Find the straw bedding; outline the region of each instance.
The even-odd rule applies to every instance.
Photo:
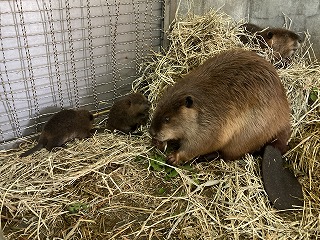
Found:
[[[280,68],[278,71],[285,86],[292,106],[292,120],[293,130],[290,144],[291,149],[286,155],[289,165],[298,177],[304,188],[305,204],[303,208],[286,213],[275,210],[270,205],[262,184],[260,168],[261,159],[248,155],[240,160],[226,162],[221,159],[202,163],[192,163],[190,168],[177,168],[171,177],[168,172],[169,167],[159,164],[159,170],[149,163],[158,161],[160,155],[152,148],[146,128],[142,128],[143,135],[139,136],[107,132],[97,133],[91,138],[68,143],[67,147],[50,153],[43,149],[31,156],[22,159],[18,157],[21,152],[31,147],[33,143],[22,144],[19,150],[2,152],[0,156],[0,172],[1,224],[8,239],[246,239],[315,239],[320,236],[320,192],[319,188],[320,174],[320,121],[319,116],[320,102],[319,91],[320,67],[314,59],[307,36],[303,46],[286,68]],[[270,61],[274,62],[271,49],[263,50],[253,44],[244,46],[235,35],[242,34],[239,24],[223,13],[211,11],[203,16],[189,16],[174,23],[169,34],[171,44],[168,50],[161,53],[154,53],[141,67],[141,76],[133,84],[133,89],[145,92],[152,104],[152,112],[164,88],[211,56],[221,51],[239,47],[254,50]]]

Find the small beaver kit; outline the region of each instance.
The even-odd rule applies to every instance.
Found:
[[[108,119],[107,124],[107,128],[112,131],[116,129],[121,131],[127,134],[136,130],[140,126],[146,124],[149,117],[149,112],[150,104],[144,95],[140,93],[132,93],[121,98],[115,102],[110,110]]]
[[[20,157],[25,157],[44,147],[50,152],[54,147],[59,147],[71,140],[77,138],[82,139],[90,136],[90,131],[93,127],[93,123],[94,117],[89,111],[85,110],[76,110],[71,109],[67,110],[62,110],[52,116],[44,126],[38,141],[37,145],[25,152],[20,155]]]
[[[290,109],[284,88],[274,66],[253,52],[242,50],[229,50],[210,58],[166,90],[160,99],[154,113],[150,129],[150,133],[156,146],[162,146],[173,140],[179,142],[179,148],[167,157],[167,161],[174,165],[180,165],[200,155],[205,155],[217,151],[226,160],[237,159],[247,153],[258,151],[266,145],[270,145],[280,152],[280,156],[287,151],[287,143],[291,133],[290,118]],[[277,179],[270,176],[266,176],[272,179]],[[294,196],[300,198],[303,196]]]
[[[261,48],[269,47],[273,49],[274,56],[278,59],[283,59],[290,58],[300,47],[302,42],[302,38],[297,34],[287,29],[281,28],[266,28],[264,29],[256,25],[248,23],[241,26],[244,30],[244,32],[250,35],[256,36],[256,41],[255,43],[259,44]],[[245,35],[241,35],[239,39],[245,44],[251,41],[250,40],[249,37]]]

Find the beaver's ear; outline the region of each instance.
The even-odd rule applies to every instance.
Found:
[[[191,108],[193,104],[193,100],[191,96],[187,96],[185,100],[185,105],[187,108]]]

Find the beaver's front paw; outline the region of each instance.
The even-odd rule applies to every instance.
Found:
[[[173,153],[169,155],[168,154],[167,161],[168,163],[174,166],[177,166],[183,164],[184,162],[180,157],[179,153],[177,152],[175,152]]]

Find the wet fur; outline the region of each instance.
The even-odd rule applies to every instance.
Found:
[[[164,142],[177,139],[180,143],[180,148],[168,157],[168,161],[175,165],[188,161],[197,156],[219,151],[224,159],[237,159],[246,153],[255,151],[269,143],[276,147],[283,153],[287,151],[287,144],[290,134],[290,110],[285,91],[274,67],[253,52],[242,50],[230,50],[212,57],[175,84],[167,89],[158,104],[151,123],[150,133],[157,141]]]
[[[302,40],[300,36],[293,32],[289,30],[282,28],[266,28],[264,29],[258,26],[253,24],[248,23],[241,26],[247,33],[251,34],[256,36],[261,48],[265,48],[269,46],[269,47],[273,49],[275,57],[279,59],[282,58],[289,58],[294,54],[296,50],[300,48]],[[240,35],[240,39],[243,43],[247,43],[250,41],[248,37],[244,35]]]
[[[136,130],[140,125],[145,125],[149,117],[149,111],[150,105],[148,101],[145,96],[139,93],[133,93],[123,97],[114,103],[110,110],[107,124],[107,128],[112,131],[116,129],[126,133],[132,132]]]
[[[75,138],[83,139],[90,136],[90,130],[92,129],[94,117],[86,110],[74,110],[70,109],[68,110],[63,110],[53,115],[44,126],[43,130],[39,138],[37,145],[25,152],[20,155],[20,157],[24,157],[29,155],[44,147],[50,152],[54,147],[58,147],[71,140]]]

